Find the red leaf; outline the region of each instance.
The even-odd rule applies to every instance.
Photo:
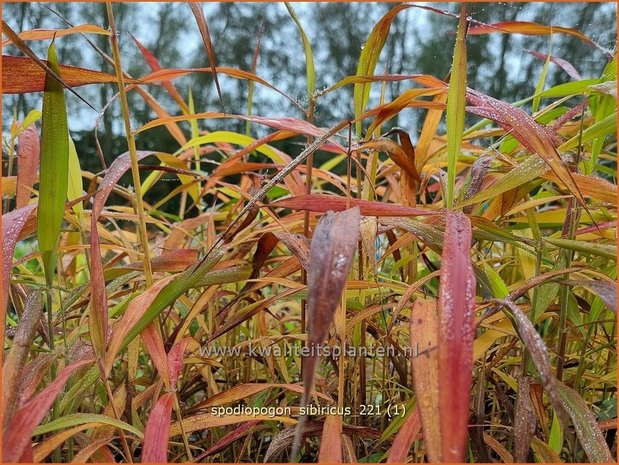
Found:
[[[4,315],[8,301],[10,274],[12,267],[14,251],[17,241],[22,237],[23,231],[30,221],[32,228],[36,227],[34,221],[35,217],[34,213],[36,206],[33,204],[2,215],[2,239],[3,237],[2,269],[1,310]]]
[[[167,393],[160,397],[150,414],[145,430],[141,461],[143,463],[167,463],[167,458],[171,414],[173,405],[174,393]]]
[[[34,430],[40,423],[46,415],[53,402],[71,375],[76,369],[86,365],[91,364],[94,360],[86,360],[71,364],[64,368],[58,375],[54,381],[16,412],[12,420],[5,431],[3,438],[2,458],[4,463],[17,462],[27,450],[31,444],[31,440]]]
[[[473,362],[473,344],[475,333],[474,321],[476,282],[471,263],[470,253],[472,234],[470,221],[464,214],[457,212],[447,213],[442,258],[439,292],[439,346],[438,350],[439,364],[439,396],[440,402],[442,462],[463,462],[465,457]]]
[[[91,289],[91,308],[89,316],[89,323],[93,347],[98,357],[103,358],[105,349],[108,331],[108,319],[107,298],[102,258],[100,251],[100,245],[97,227],[99,217],[106,201],[114,187],[125,172],[131,167],[130,153],[126,152],[115,159],[109,168],[97,191],[94,196],[91,218],[90,259]],[[155,153],[142,151],[137,153],[139,160]]]
[[[561,158],[556,148],[560,140],[554,131],[538,123],[523,110],[507,103],[498,100],[476,91],[469,89],[467,93],[467,98],[475,107],[467,107],[467,111],[482,117],[494,120],[507,130],[511,130],[515,138],[532,153],[538,154],[568,189],[586,209],[586,205],[580,189],[571,172]]]
[[[178,379],[183,367],[183,358],[184,352],[191,339],[192,338],[186,337],[175,344],[170,350],[167,357],[170,380],[171,390],[176,391]]]
[[[580,80],[582,79],[580,75],[573,65],[565,60],[557,57],[551,56],[550,57],[546,54],[531,50],[524,50],[528,53],[540,59],[545,61],[549,58],[551,62],[555,63],[557,65],[567,73],[571,77],[575,80]]]
[[[414,408],[403,424],[400,428],[392,444],[387,461],[387,463],[405,463],[411,446],[414,441],[421,438],[422,423],[420,413],[418,408]]]
[[[6,94],[17,94],[35,92],[42,92],[44,89],[45,77],[46,71],[30,58],[2,55],[2,91]],[[73,66],[59,65],[60,71],[60,75],[69,87],[75,87],[92,84],[117,83],[116,76],[107,73]],[[137,83],[132,79],[126,79],[126,84]],[[42,61],[47,64],[45,60]]]
[[[38,132],[35,125],[29,125],[20,135],[18,139],[18,166],[16,196],[16,209],[25,207],[28,203],[31,194],[31,190],[36,181],[40,160],[40,144]]]
[[[153,71],[157,71],[162,69],[162,68],[156,56],[154,55],[142,44],[132,35],[131,36],[138,47],[148,65]],[[182,97],[172,82],[168,81],[163,83],[163,86],[180,107],[184,113],[189,113],[189,110],[187,106]]]
[[[340,212],[353,207],[358,207],[362,216],[375,216],[379,217],[394,216],[412,216],[435,215],[440,213],[429,209],[414,207],[410,207],[401,205],[356,199],[324,194],[308,194],[275,201],[268,205],[272,207],[285,208],[296,210],[318,212],[323,213],[329,211]]]
[[[260,423],[260,420],[252,420],[243,423],[219,440],[199,457],[194,458],[197,461],[202,459],[202,458],[210,456],[223,450],[230,444],[250,433],[255,426]]]
[[[155,367],[164,381],[166,388],[170,384],[169,380],[170,380],[169,368],[163,340],[157,325],[153,322],[147,326],[145,330],[140,335],[147,349]]]

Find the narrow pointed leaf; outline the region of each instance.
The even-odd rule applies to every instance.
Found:
[[[12,345],[4,359],[2,370],[2,396],[3,427],[4,429],[19,406],[19,393],[23,388],[22,384],[24,380],[24,366],[40,323],[42,314],[41,299],[41,292],[37,289],[33,289],[28,294],[16,333],[12,339]]]
[[[550,402],[564,430],[567,428],[567,416],[565,408],[561,401],[559,389],[559,383],[552,371],[547,347],[543,340],[525,313],[519,307],[510,300],[501,301],[509,310],[518,331],[520,337],[524,343],[530,354],[540,375],[542,384],[550,400]]]
[[[64,368],[58,375],[54,381],[16,412],[12,420],[8,426],[3,436],[3,462],[8,463],[16,463],[30,445],[31,438],[37,425],[42,421],[58,394],[74,371],[79,368],[92,363],[92,360],[84,360],[70,365]]]
[[[27,205],[31,195],[31,190],[36,182],[40,159],[40,142],[38,132],[34,124],[29,126],[19,135],[18,142],[17,178],[16,197],[16,208],[22,208]]]
[[[310,269],[308,275],[308,307],[307,311],[308,325],[308,346],[312,351],[324,341],[341,298],[353,260],[360,234],[360,213],[359,208],[355,207],[340,213],[327,212],[316,228],[310,247]],[[304,392],[301,405],[309,404],[317,361],[317,356],[312,354],[305,359],[303,376]],[[304,415],[298,425],[291,457],[295,457],[300,446],[301,433],[306,417]]]
[[[173,393],[167,393],[159,398],[149,417],[144,434],[144,438],[141,461],[143,463],[167,463],[168,442],[174,395]]]
[[[604,436],[600,428],[597,423],[595,416],[586,403],[578,393],[564,384],[559,384],[558,388],[560,397],[563,404],[574,425],[576,433],[581,445],[585,451],[590,462],[597,463],[613,463],[616,461],[609,449]]]
[[[471,264],[470,253],[472,234],[469,218],[460,213],[451,213],[447,215],[443,247],[439,292],[439,323],[438,352],[441,441],[441,460],[445,462],[463,462],[465,457],[473,362],[473,345],[475,334],[475,305],[476,281]]]
[[[222,94],[218,78],[216,67],[216,57],[207,23],[202,13],[201,3],[195,2],[189,2],[189,5],[196,20],[203,42],[206,51],[209,58],[210,65],[215,85],[223,111],[225,112]]]
[[[420,413],[418,408],[415,408],[406,419],[397,434],[390,449],[387,463],[405,463],[411,446],[414,441],[420,439],[422,430],[422,422]]]
[[[2,215],[2,277],[1,297],[2,305],[1,309],[4,315],[8,304],[10,278],[15,248],[17,241],[23,238],[24,232],[30,229],[29,224],[33,225],[36,218],[36,205],[32,204],[27,206]]]
[[[360,55],[356,75],[358,77],[367,77],[373,75],[381,52],[388,36],[392,22],[398,13],[406,9],[411,7],[411,5],[397,5],[386,13],[374,27],[365,43],[362,51]],[[354,108],[355,118],[359,117],[362,113],[367,104],[369,97],[371,86],[371,82],[364,82],[354,84]],[[361,123],[359,120],[356,127],[357,135],[361,136]]]
[[[65,29],[34,29],[18,33],[18,37],[24,41],[33,40],[45,40],[57,38],[78,33],[83,34],[87,33],[92,34],[104,35],[109,36],[111,31],[92,24],[83,24],[81,25],[75,26]],[[11,39],[7,39],[2,42],[3,47],[12,43]]]
[[[447,169],[448,183],[446,195],[446,207],[450,209],[453,207],[455,192],[455,183],[457,162],[460,156],[460,151],[464,129],[466,100],[467,68],[466,32],[467,28],[466,11],[466,4],[462,4],[457,33],[451,70],[447,102],[446,117],[447,145]]]
[[[304,49],[306,66],[307,88],[307,98],[312,100],[315,88],[315,76],[314,61],[311,44],[299,19],[290,2],[286,2],[285,5],[289,13],[296,25],[300,33]]]
[[[45,91],[43,99],[41,138],[41,153],[37,237],[45,271],[46,280],[49,286],[53,280],[53,276],[60,231],[63,219],[68,186],[68,168],[69,150],[67,116],[63,87],[53,76],[47,76],[45,82]],[[55,72],[59,73],[55,44],[50,45],[48,58],[50,66]]]
[[[412,357],[413,380],[417,399],[417,409],[422,422],[426,453],[430,462],[439,462],[441,455],[441,439],[439,386],[438,381],[439,377],[438,356],[438,325],[437,302],[434,300],[416,299],[411,314],[410,340]]]
[[[29,58],[4,55],[2,57],[2,89],[4,94],[19,94],[45,91],[45,70],[41,68],[38,64]],[[110,74],[94,70],[79,67],[63,65],[58,65],[59,74],[63,79],[67,86],[72,87],[77,87],[89,84],[95,84],[116,83],[116,77]],[[127,84],[138,82],[131,79],[127,79]],[[44,60],[44,63],[51,67],[50,63]]]
[[[531,379],[528,377],[521,377],[518,381],[518,388],[514,416],[514,460],[517,462],[527,462],[527,458],[534,437],[536,426],[536,419],[534,407],[530,395],[530,387]]]
[[[342,442],[341,438],[342,428],[342,417],[335,415],[326,415],[321,438],[319,455],[318,458],[318,463],[342,463]]]
[[[346,210],[347,206],[359,208],[361,215],[365,216],[388,217],[437,215],[439,212],[420,207],[412,207],[394,204],[357,199],[353,198],[349,199],[332,195],[322,194],[308,194],[275,201],[269,204],[272,207],[286,208],[296,210],[316,212],[323,213],[329,211],[341,212]]]
[[[593,41],[583,34],[575,29],[556,26],[550,26],[533,22],[519,21],[509,21],[507,22],[500,22],[491,24],[472,27],[469,32],[472,35],[477,35],[495,33],[512,33],[528,35],[549,35],[558,33],[567,34],[577,38],[591,45],[596,45]]]

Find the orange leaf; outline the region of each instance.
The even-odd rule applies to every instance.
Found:
[[[2,55],[2,91],[6,94],[17,94],[43,91],[45,82],[45,70],[30,58]],[[63,65],[59,65],[60,75],[69,87],[75,87],[92,84],[116,83],[116,77],[110,74],[88,69],[78,67]],[[126,83],[136,83],[136,80],[126,79]],[[44,63],[48,64],[44,59]]]
[[[434,300],[416,299],[411,314],[410,342],[413,356],[412,360],[413,378],[419,413],[423,427],[423,434],[425,442],[425,448],[430,462],[440,462],[441,439],[439,405],[438,366],[438,325],[437,302]]]
[[[405,463],[408,455],[408,452],[413,442],[421,437],[422,424],[418,407],[414,409],[406,419],[397,434],[390,449],[387,463]]]
[[[593,41],[576,29],[556,26],[550,26],[537,23],[521,21],[510,21],[506,22],[500,22],[487,25],[481,25],[470,27],[468,33],[471,35],[479,35],[495,33],[514,33],[528,35],[550,35],[556,33],[561,33],[570,35],[579,39],[589,44],[598,47]]]
[[[341,438],[342,428],[342,417],[335,415],[326,415],[321,438],[320,449],[318,460],[319,463],[342,463],[342,442]]]
[[[89,33],[109,36],[111,33],[107,30],[95,25],[89,24],[85,24],[63,29],[35,29],[22,32],[18,34],[19,38],[25,41],[30,40],[46,40],[65,36],[78,33]],[[7,39],[2,42],[3,47],[13,43],[10,39]]]

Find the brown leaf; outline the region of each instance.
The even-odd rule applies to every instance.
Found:
[[[567,413],[561,401],[559,389],[559,383],[552,370],[546,345],[526,314],[515,304],[510,300],[507,299],[500,302],[509,309],[517,328],[519,334],[530,354],[540,375],[541,381],[544,388],[556,413],[558,418],[564,429],[568,429]]]
[[[514,439],[514,458],[515,462],[526,463],[527,459],[536,428],[536,415],[530,393],[530,389],[531,377],[522,377],[518,379],[518,388],[514,416],[514,429],[513,433]]]
[[[25,303],[25,307],[20,319],[15,335],[12,341],[12,345],[5,358],[2,371],[2,399],[3,425],[4,429],[12,418],[14,412],[19,406],[19,394],[24,380],[23,373],[24,366],[38,327],[40,323],[40,318],[42,314],[41,298],[41,294],[38,289],[34,289],[29,292]]]
[[[303,268],[307,271],[309,270],[309,254],[310,244],[308,240],[304,235],[300,234],[288,233],[279,231],[274,233],[277,238],[284,243],[289,250],[298,258]]]
[[[338,213],[328,212],[321,220],[316,228],[310,247],[310,267],[308,275],[308,307],[307,311],[308,325],[308,345],[311,351],[322,343],[326,337],[336,309],[340,301],[353,260],[360,234],[360,213],[359,208],[355,207],[344,212]],[[304,389],[301,406],[309,404],[317,360],[317,355],[310,354],[304,361],[303,377]],[[297,427],[291,458],[294,460],[300,447],[301,433],[307,416],[302,416]]]

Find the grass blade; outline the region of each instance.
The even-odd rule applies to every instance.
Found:
[[[69,145],[66,107],[63,86],[49,74],[45,80],[45,90],[43,99],[41,141],[41,153],[37,236],[42,257],[47,285],[51,287],[61,226],[63,219],[68,186],[68,173]],[[49,48],[48,57],[50,67],[59,74],[58,59],[53,41]]]
[[[515,304],[510,300],[502,300],[502,304],[508,308],[521,338],[530,354],[540,375],[542,384],[547,393],[551,404],[564,430],[567,428],[567,419],[566,410],[561,401],[559,389],[559,383],[552,371],[547,349],[546,345],[526,314]]]
[[[457,161],[460,155],[465,118],[467,71],[466,35],[468,24],[466,18],[466,4],[462,4],[457,33],[451,70],[447,102],[446,117],[447,147],[447,166],[448,186],[446,194],[446,207],[452,210],[454,202]]]
[[[46,71],[30,58],[2,55],[2,89],[4,94],[20,94],[45,91]],[[66,85],[71,88],[91,84],[99,84],[112,83],[116,82],[116,78],[111,74],[85,68],[63,65],[58,65],[57,69]],[[126,83],[135,83],[138,81],[129,79]],[[47,61],[42,60],[52,69],[51,64]]]
[[[571,172],[559,154],[555,144],[557,137],[546,127],[542,126],[523,110],[507,103],[500,101],[476,91],[469,90],[467,95],[469,101],[473,103],[476,107],[467,107],[468,111],[475,114],[495,121],[507,130],[511,130],[514,137],[533,154],[538,154],[563,183],[585,209],[588,209],[579,187],[575,181]]]
[[[285,2],[285,5],[289,13],[299,30],[304,48],[306,66],[307,86],[307,91],[308,101],[313,98],[315,87],[315,75],[314,62],[311,44],[297,15],[292,6],[289,2]]]
[[[310,246],[310,270],[308,274],[308,345],[311,351],[323,343],[344,289],[360,235],[360,213],[359,208],[355,207],[344,212],[337,213],[329,212],[322,218],[315,231]],[[304,361],[303,377],[304,389],[301,405],[309,405],[317,360],[317,355],[310,355]],[[301,444],[301,433],[307,416],[302,416],[297,428],[290,460],[295,460]]]
[[[531,378],[527,377],[521,377],[518,381],[518,387],[514,417],[514,454],[513,454],[515,462],[526,463],[536,429],[536,421],[535,410],[530,395],[530,388]]]
[[[16,197],[16,209],[24,208],[28,203],[31,195],[31,191],[36,181],[40,162],[40,142],[38,132],[34,124],[29,126],[19,135],[18,142],[18,163]]]
[[[174,393],[167,393],[159,398],[149,417],[144,434],[144,438],[141,461],[143,463],[167,463],[168,442],[172,409],[173,405]]]
[[[15,413],[3,436],[3,462],[8,463],[16,463],[30,445],[31,439],[36,426],[42,421],[60,391],[74,371],[79,368],[86,365],[91,364],[94,360],[84,360],[72,364],[64,368],[52,382],[44,389]]]
[[[411,360],[413,372],[413,379],[417,401],[417,409],[422,422],[426,453],[430,462],[439,462],[441,455],[441,432],[439,407],[440,403],[438,378],[439,374],[437,345],[438,341],[438,325],[437,302],[434,300],[416,299],[411,314],[410,343],[413,355]]]
[[[447,218],[443,246],[439,293],[439,328],[438,347],[439,387],[441,439],[441,460],[445,462],[463,462],[465,457],[468,418],[472,380],[474,328],[476,281],[471,264],[470,253],[472,234],[469,218],[461,213],[448,213]]]
[[[342,212],[346,210],[347,206],[359,208],[361,216],[389,217],[438,215],[439,212],[420,207],[413,207],[388,203],[355,199],[356,198],[349,199],[332,195],[322,194],[309,194],[278,200],[269,204],[272,207],[286,208],[296,210],[324,213],[328,211]]]
[[[400,12],[412,6],[413,5],[398,5],[385,14],[372,30],[361,52],[357,69],[356,77],[368,77],[373,75],[376,66],[383,47],[389,34],[391,25],[396,15]],[[356,119],[363,113],[368,101],[371,87],[371,82],[363,82],[354,84],[354,113]],[[361,137],[362,122],[357,120],[356,127],[357,136]]]
[[[2,237],[3,241],[2,250],[2,276],[1,300],[2,304],[1,311],[4,316],[8,303],[10,278],[15,248],[17,241],[21,239],[24,231],[28,229],[28,225],[37,217],[33,214],[36,210],[36,205],[32,204],[20,209],[2,215]]]
[[[342,441],[341,437],[342,431],[342,417],[334,415],[327,415],[325,419],[320,444],[320,449],[318,459],[318,463],[342,463]]]
[[[34,289],[28,293],[23,314],[21,316],[17,331],[13,338],[11,347],[4,359],[2,371],[2,397],[3,429],[5,429],[19,405],[19,395],[20,387],[24,380],[23,371],[25,363],[37,330],[40,324],[40,318],[42,314],[41,297],[39,290]]]
[[[200,3],[193,2],[189,2],[189,5],[196,20],[204,45],[209,58],[213,78],[219,98],[222,109],[225,113],[225,109],[222,94],[218,78],[216,66],[216,59],[215,54],[206,20],[205,21]]]
[[[411,446],[413,442],[421,437],[422,427],[422,422],[420,412],[418,408],[415,408],[410,414],[399,430],[390,449],[389,455],[387,459],[387,463],[405,463]]]
[[[560,396],[564,406],[574,425],[577,436],[590,461],[596,463],[614,463],[615,459],[612,455],[609,449],[604,436],[597,423],[596,418],[580,395],[574,390],[563,384],[559,384],[558,388]]]
[[[491,24],[472,27],[469,32],[472,35],[477,35],[495,33],[512,33],[528,35],[549,35],[557,33],[567,34],[577,38],[590,45],[598,47],[593,41],[576,29],[556,26],[550,26],[533,22],[519,21],[509,21],[505,22],[500,22]]]

